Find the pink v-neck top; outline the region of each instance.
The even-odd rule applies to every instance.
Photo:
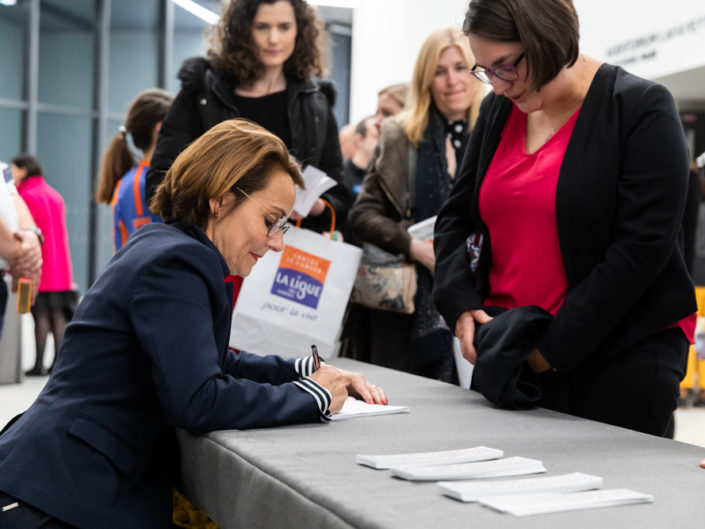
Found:
[[[555,207],[557,182],[565,151],[579,113],[579,109],[536,153],[527,154],[525,148],[527,115],[514,107],[503,131],[501,140],[482,184],[479,203],[481,216],[489,230],[492,247],[492,263],[489,271],[490,293],[485,304],[509,308],[536,304],[555,315],[567,295],[568,285],[559,245]]]
[[[556,192],[559,174],[565,152],[580,111],[579,108],[552,137],[534,153],[528,154],[525,149],[527,116],[515,106],[503,130],[501,140],[482,184],[479,200],[480,214],[489,231],[492,246],[492,261],[489,271],[490,293],[484,304],[509,309],[526,305],[536,305],[555,315],[565,299],[569,287],[563,264],[558,235],[556,215]],[[692,344],[698,314],[693,314],[669,326],[680,328]]]

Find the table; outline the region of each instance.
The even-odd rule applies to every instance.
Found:
[[[310,424],[266,429],[217,431],[201,436],[179,431],[184,493],[211,516],[223,529],[292,528],[320,529],[509,528],[693,528],[705,521],[705,470],[698,467],[705,454],[705,448],[647,435],[543,409],[512,411],[495,408],[478,393],[435,381],[347,359],[333,359],[331,363],[344,369],[359,371],[386,390],[390,404],[408,405],[411,413],[356,418],[324,424]],[[502,449],[506,457],[518,455],[542,460],[548,471],[544,476],[580,471],[604,477],[604,488],[628,488],[656,496],[654,503],[516,518],[475,504],[466,504],[443,496],[435,483],[410,482],[391,477],[388,471],[379,471],[355,464],[354,454],[395,453],[463,448],[481,445]]]

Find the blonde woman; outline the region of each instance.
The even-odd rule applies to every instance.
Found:
[[[415,313],[411,315],[375,310],[370,318],[370,362],[447,381],[453,381],[455,376],[452,354],[452,334],[442,327],[431,297],[435,259],[431,242],[412,239],[406,230],[410,225],[436,215],[453,185],[457,166],[462,157],[484,93],[484,87],[469,72],[474,62],[467,40],[458,28],[445,28],[432,33],[422,45],[415,66],[406,110],[394,118],[385,120],[382,125],[379,146],[352,212],[352,230],[359,241],[371,243],[390,253],[403,253],[407,259],[417,264],[418,282]],[[417,168],[409,175],[409,160]]]

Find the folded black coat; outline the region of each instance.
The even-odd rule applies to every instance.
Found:
[[[524,409],[537,405],[541,399],[542,394],[538,378],[527,364],[526,359],[537,343],[542,333],[552,318],[551,314],[537,306],[523,306],[496,314],[494,310],[488,310],[493,320],[478,327],[475,338],[475,345],[477,352],[477,358],[473,374],[472,388],[478,390],[492,403],[509,409]]]

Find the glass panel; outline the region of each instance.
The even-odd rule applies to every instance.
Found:
[[[174,9],[174,26],[172,76],[167,82],[167,90],[175,94],[180,90],[180,83],[176,77],[183,61],[189,57],[198,56],[205,56],[209,46],[204,33],[211,25],[175,4]]]
[[[332,49],[330,54],[329,77],[335,83],[338,93],[334,112],[339,128],[348,123],[349,115],[350,67],[351,69],[351,37],[348,35],[331,32],[330,37]]]
[[[28,4],[21,4],[13,6],[0,6],[0,65],[2,65],[2,75],[0,75],[0,98],[13,99],[23,99],[22,89],[25,72],[25,59],[26,27],[28,16]]]
[[[21,153],[22,149],[22,144],[23,116],[24,112],[16,109],[0,108],[0,160],[9,163],[10,159]]]
[[[159,14],[159,2],[154,0],[147,2],[143,0],[122,0],[111,2],[110,62],[109,75],[109,112],[126,113],[130,102],[139,92],[158,85],[158,57],[160,46],[158,22]]]
[[[94,12],[94,0],[42,0],[40,4],[39,83],[39,102],[91,110],[93,104],[94,41],[93,36]]]
[[[74,280],[78,283],[81,293],[85,294],[88,284],[89,214],[91,179],[91,150],[92,132],[90,119],[42,112],[38,117],[37,156],[43,166],[47,180],[63,197],[66,203],[67,223],[70,250],[74,273]]]

